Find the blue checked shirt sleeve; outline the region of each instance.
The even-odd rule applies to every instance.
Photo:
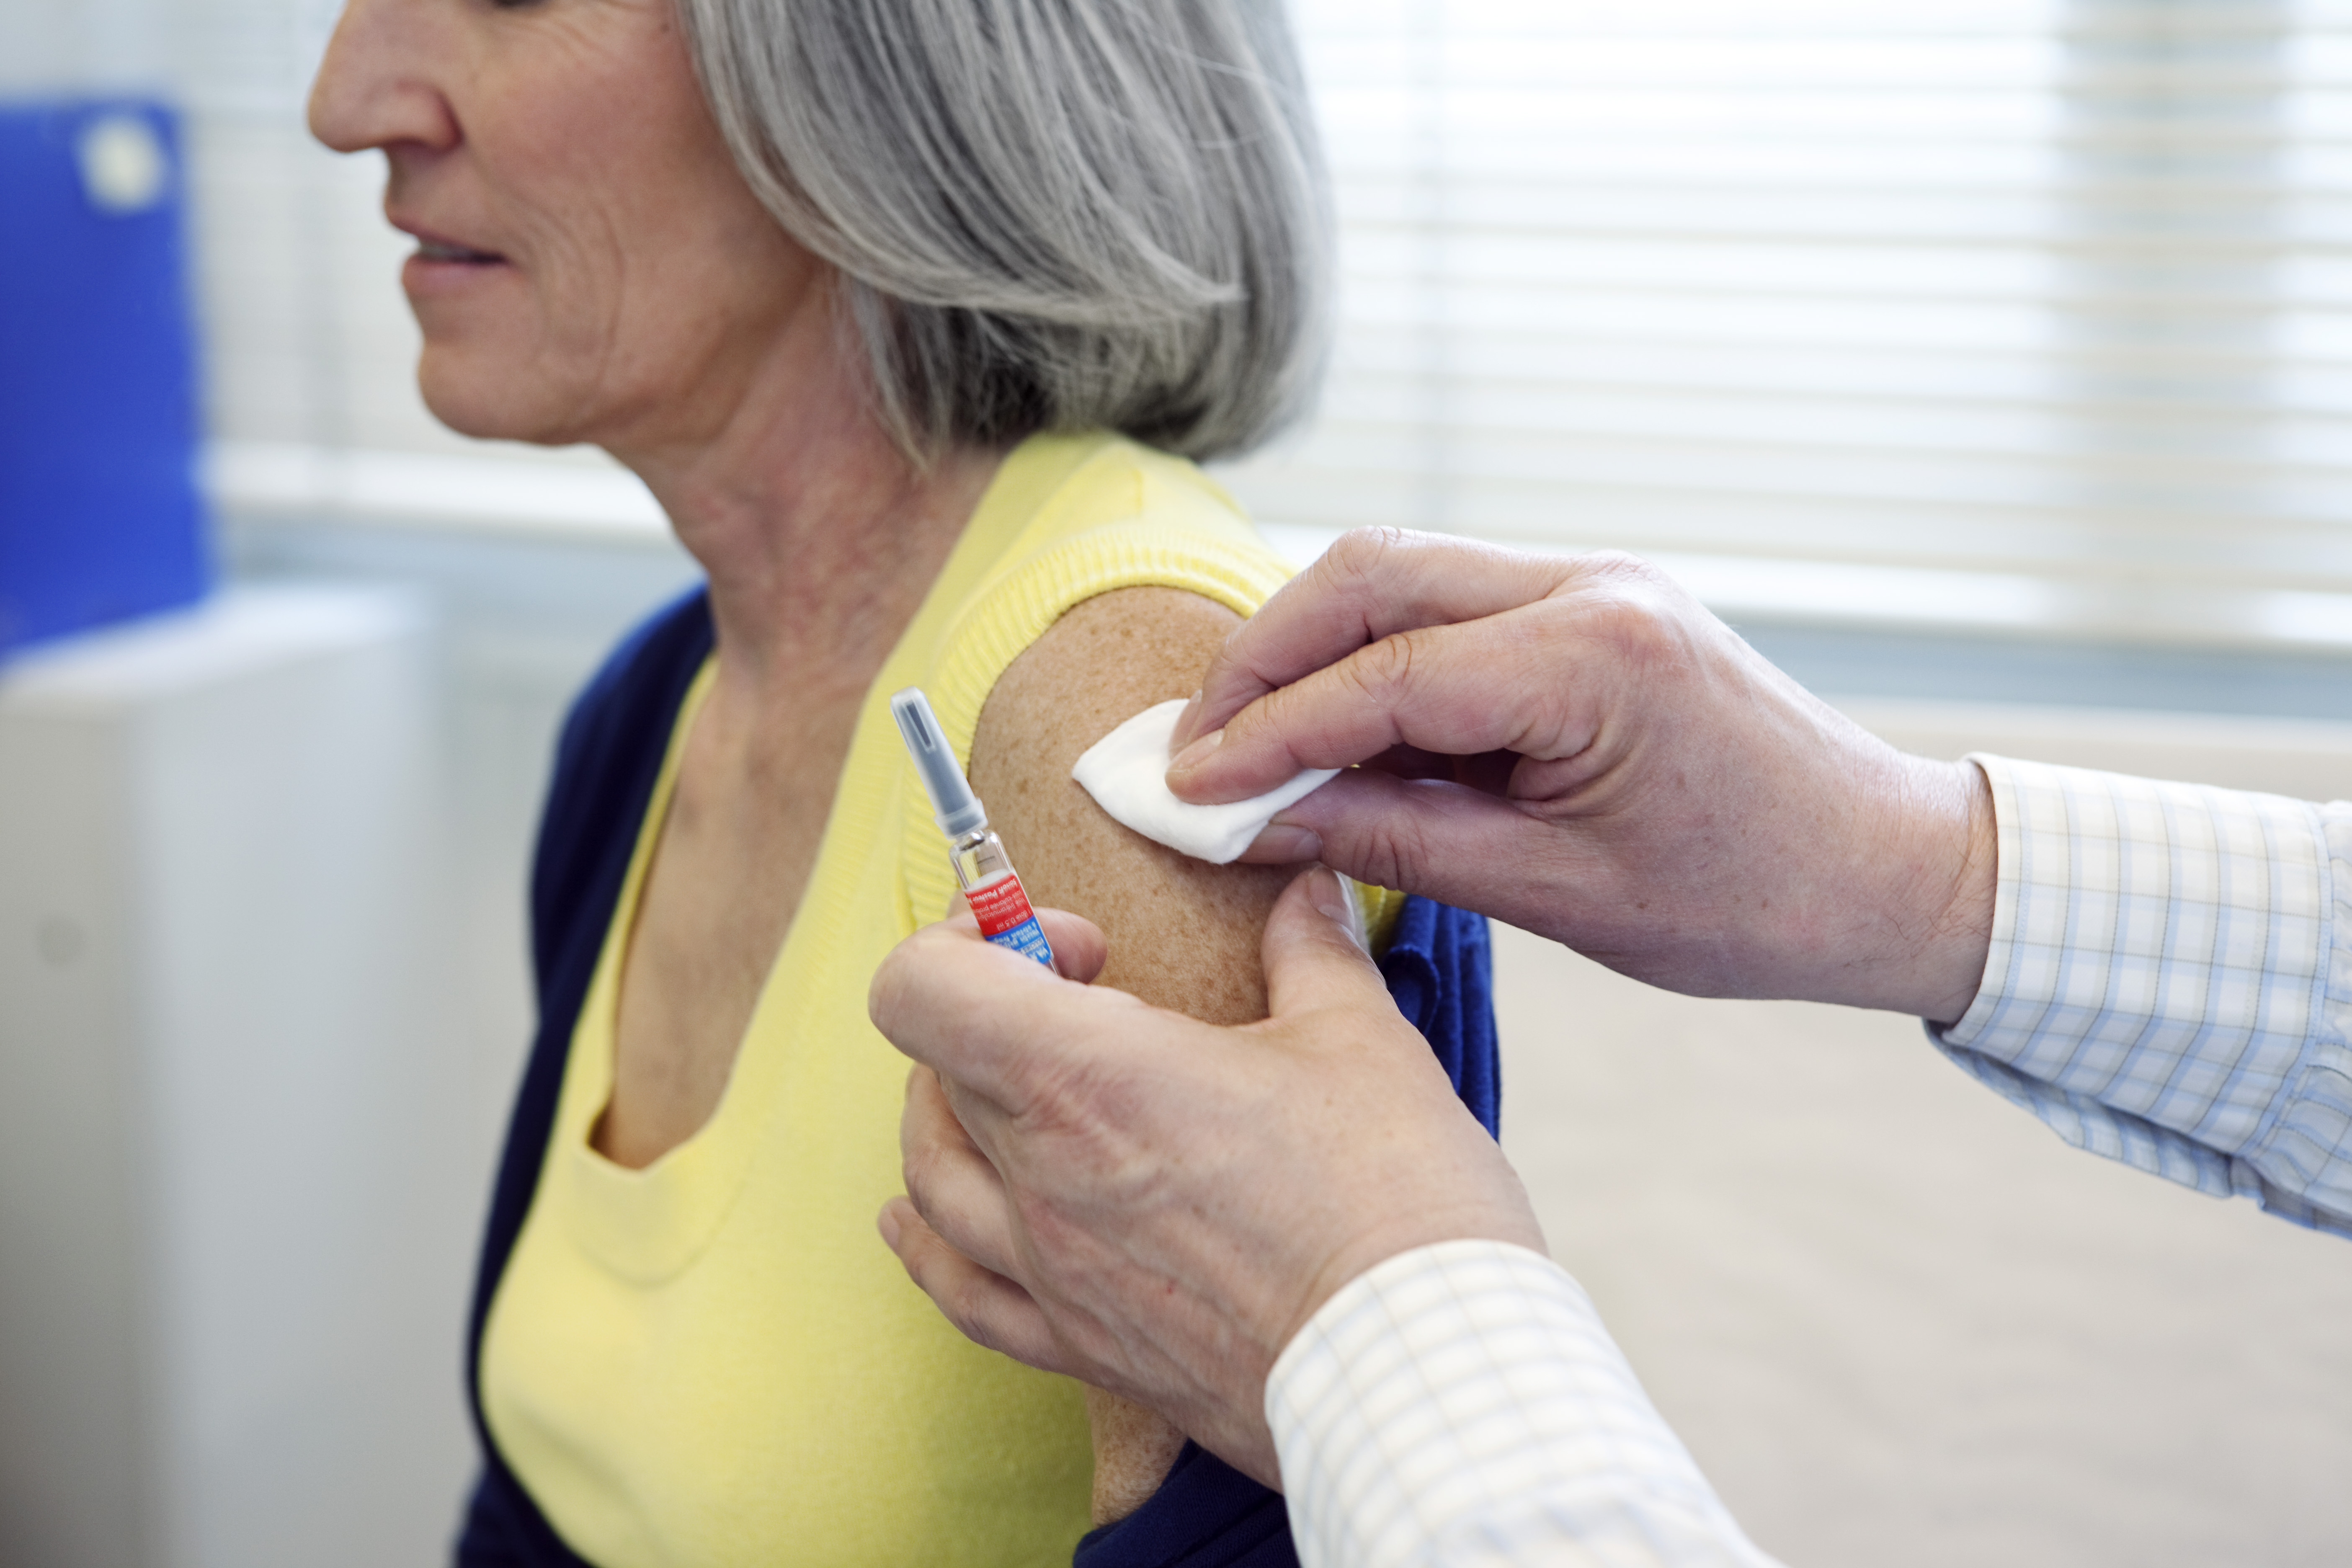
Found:
[[[2352,1236],[2352,804],[2329,805],[1978,756],[1994,792],[2000,853],[1995,924],[1982,988],[1965,1017],[1929,1035],[1957,1063],[2077,1144],[2218,1195],[2244,1194],[2302,1224]],[[1549,1258],[1496,1242],[1426,1247],[1389,1260],[1339,1291],[1285,1349],[1267,1383],[1266,1404],[1302,1568],[1449,1568],[1538,1563],[1572,1568],[1768,1568],[1657,1414],[1580,1288]]]
[[[1570,1568],[1773,1568],[1772,1561],[1749,1543],[1648,1399],[1584,1293],[1562,1268],[1539,1254],[1499,1242],[1456,1240],[1391,1258],[1335,1293],[1285,1350],[1268,1379],[1266,1403],[1301,1568],[1489,1568],[1534,1563]]]
[[[1995,799],[1999,862],[1994,928],[1980,994],[1958,1023],[1928,1033],[1953,1061],[2079,1146],[2217,1195],[2243,1194],[2299,1223],[2352,1237],[2352,807],[1979,756]]]

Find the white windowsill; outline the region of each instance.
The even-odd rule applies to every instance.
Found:
[[[2352,653],[2352,595],[2239,590],[2200,592],[2155,587],[2129,590],[2027,575],[1782,558],[1643,551],[1643,557],[1677,579],[1712,610],[1726,617],[1931,633],[1967,633],[2234,648],[2281,653]],[[1261,533],[1293,561],[1310,561],[1341,535],[1337,530],[1261,522]]]
[[[487,456],[336,448],[292,444],[222,441],[208,445],[201,465],[202,485],[217,511],[227,516],[306,522],[456,530],[600,542],[657,542],[668,539],[668,522],[652,495],[635,475],[619,468]]]
[[[1653,553],[1649,556],[1720,615],[1740,617],[1934,632],[1966,632],[2335,653],[2352,652],[2352,595],[2266,591],[2126,590],[2016,574],[1708,554]],[[203,467],[205,487],[216,510],[226,516],[308,523],[427,529],[591,542],[657,543],[669,539],[667,521],[644,484],[625,470],[491,456],[449,455],[219,441],[208,447]],[[1339,531],[1267,521],[1261,530],[1276,550],[1303,565],[1339,536]]]

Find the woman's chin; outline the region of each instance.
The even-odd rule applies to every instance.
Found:
[[[500,439],[539,444],[565,444],[578,438],[568,433],[544,386],[518,377],[512,357],[489,352],[436,346],[428,341],[418,362],[417,379],[424,404],[436,420],[458,434],[479,439]]]

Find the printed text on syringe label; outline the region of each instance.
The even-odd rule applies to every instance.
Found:
[[[1052,967],[1052,952],[1017,876],[1008,875],[969,890],[964,895],[986,940]]]

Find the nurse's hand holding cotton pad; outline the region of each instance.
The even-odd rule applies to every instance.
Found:
[[[1364,529],[1344,538],[1227,638],[1178,728],[1169,780],[1186,800],[1255,805],[1309,769],[1330,784],[1295,803],[1241,858],[1255,863],[1318,861],[1346,875],[1485,913],[1556,940],[1649,984],[1698,994],[1803,998],[1957,1020],[1976,994],[1992,928],[1996,862],[1991,791],[1975,765],[1907,756],[1862,729],[1768,663],[1664,573],[1627,555],[1538,556],[1439,536]]]
[[[1167,785],[1171,737],[1188,703],[1176,699],[1150,708],[1119,725],[1079,758],[1071,774],[1108,815],[1135,832],[1196,859],[1221,866],[1236,860],[1277,814],[1337,775],[1338,769],[1307,770],[1262,794],[1223,805],[1196,805],[1178,799]]]

